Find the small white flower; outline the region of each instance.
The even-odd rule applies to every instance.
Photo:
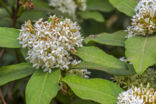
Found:
[[[129,62],[126,58],[127,57],[121,57],[120,60],[127,63],[131,64],[133,64]]]
[[[28,49],[28,56],[26,59],[30,60],[30,61],[36,69],[41,68],[45,69],[43,70],[51,72],[51,69],[54,68],[59,68],[63,70],[64,69],[69,69],[70,65],[76,64],[80,61],[75,60],[71,54],[72,53],[76,51],[75,48],[78,47],[82,47],[83,36],[82,38],[80,32],[80,27],[69,19],[63,19],[55,17],[57,16],[53,16],[49,18],[49,21],[43,21],[43,19],[38,20],[33,26],[31,23],[31,21],[27,21],[21,28],[19,37],[20,43],[23,47]]]
[[[67,13],[72,16],[75,17],[75,13],[77,9],[82,10],[80,11],[85,11],[87,7],[86,4],[86,0],[48,0],[50,1],[50,5],[53,7],[54,7],[63,13]]]

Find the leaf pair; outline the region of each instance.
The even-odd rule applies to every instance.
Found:
[[[119,31],[111,34],[105,33],[104,33],[94,36],[90,36],[85,39],[85,43],[87,44],[93,42],[106,45],[117,46],[121,46],[126,48],[126,52],[125,54],[128,60],[132,63],[137,74],[141,74],[150,66],[154,65],[156,62],[156,46],[155,39],[156,41],[156,36],[145,37],[139,36],[135,36],[126,40],[125,37],[127,33],[124,31]],[[119,62],[115,57],[109,56],[105,53],[99,51],[100,50],[94,47],[94,49],[86,49],[86,51],[81,52],[78,51],[77,55],[81,57],[85,62],[82,63],[75,67],[81,68],[83,67],[91,69],[96,69],[103,70],[109,73],[116,75],[123,75],[134,74],[131,65],[128,65],[128,66],[131,70],[132,71],[124,70],[128,68],[126,68],[122,67],[125,64],[122,65],[116,62]],[[113,66],[117,66],[117,63],[120,67],[111,67],[111,65]],[[88,56],[82,57],[84,56],[80,54],[84,54]],[[101,55],[99,54],[103,54],[103,56]],[[98,62],[97,64],[97,60],[99,60]],[[108,64],[108,65],[105,64],[109,63]],[[81,50],[84,48],[80,49]],[[105,54],[105,57],[104,55]],[[97,56],[98,55],[100,56]],[[95,61],[92,61],[93,60]],[[103,66],[100,66],[101,65]],[[109,70],[106,70],[107,69]]]
[[[113,104],[117,102],[117,98],[119,93],[122,91],[120,87],[113,83],[109,81],[101,79],[87,79],[81,78],[77,76],[73,75],[70,75],[62,79],[62,81],[63,81],[68,84],[68,85],[78,97],[79,97],[86,100],[90,100],[103,104]],[[60,70],[56,69],[58,70],[53,70],[53,72],[51,73],[43,73],[42,70],[38,70],[31,78],[27,86],[26,93],[26,100],[27,104],[49,104],[51,100],[51,99],[55,97],[59,89],[59,86],[58,86],[60,78],[61,77]]]

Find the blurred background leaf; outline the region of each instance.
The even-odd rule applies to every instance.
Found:
[[[95,12],[91,11],[93,12],[89,11],[86,11],[82,12],[77,13],[84,19],[93,19],[99,22],[104,22],[105,21],[103,15],[99,12],[97,12],[93,11]]]
[[[108,0],[87,0],[87,9],[90,10],[97,10],[105,12],[110,12],[114,9],[112,5],[110,4]]]

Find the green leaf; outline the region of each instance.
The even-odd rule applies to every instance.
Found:
[[[10,6],[15,6],[17,2],[16,0],[9,0],[7,1]]]
[[[49,4],[46,2],[39,0],[34,0],[33,2],[35,6],[35,8],[50,8]]]
[[[107,72],[107,73],[115,75],[130,75],[134,74],[133,68],[132,70],[129,66],[129,65],[124,62],[123,62],[119,60],[113,56],[106,53],[100,49],[96,47],[92,46],[88,47],[85,47],[79,48],[77,52],[74,54],[80,57],[84,62],[81,63],[74,67],[74,68],[78,68],[78,67],[80,68],[95,69]]]
[[[52,12],[53,10],[49,4],[48,2],[41,0],[33,0],[33,4],[35,5],[34,11],[36,9],[37,10],[47,12]]]
[[[10,17],[9,16],[5,9],[4,8],[0,8],[0,18],[6,17]]]
[[[127,35],[125,31],[123,30],[119,31],[111,34],[109,33],[104,33],[96,35],[91,35],[84,40],[84,41],[87,45],[89,42],[95,42],[101,44],[115,46],[124,46],[125,40],[125,36]]]
[[[119,95],[120,92],[121,94],[122,89],[120,87],[113,83],[109,81],[102,79],[85,79],[77,76],[71,75],[70,75],[66,77],[62,80],[69,85],[69,86],[77,96],[83,99],[87,100],[91,100],[97,102],[101,104],[116,104],[118,95]]]
[[[87,0],[87,9],[90,10],[97,10],[105,12],[109,12],[113,10],[114,8],[112,6],[108,1],[109,0]]]
[[[51,73],[45,72],[42,71],[44,70],[39,70],[34,73],[29,81],[27,86],[26,89],[26,103],[29,104],[49,104],[53,97],[54,98],[57,94],[58,90],[58,86],[61,75],[60,70],[58,69],[54,69]]]
[[[99,22],[104,22],[105,21],[104,18],[101,13],[97,12],[89,11],[85,11],[83,12],[79,12],[79,15],[84,19],[93,19]]]
[[[30,75],[34,72],[34,69],[33,69],[31,64],[26,63],[22,63],[20,64],[12,65],[0,67],[0,86],[1,86],[9,82],[19,79],[26,77]]]
[[[133,16],[134,14],[134,10],[138,2],[136,1],[138,0],[109,0],[111,4],[121,12],[122,12],[127,15],[129,16]]]
[[[8,17],[2,17],[4,18],[0,18],[0,27],[10,27],[11,26],[11,22],[12,22],[10,18]]]
[[[0,27],[10,27],[11,26],[11,22],[12,22],[10,17],[9,16],[9,15],[4,8],[0,8]]]
[[[156,62],[156,36],[146,37],[137,36],[135,37],[129,38],[126,42],[125,46],[126,48],[126,56],[129,61],[134,65],[135,70],[138,74],[142,74],[148,67],[154,65]]]
[[[19,30],[14,28],[0,27],[0,47],[13,48],[20,48],[19,42],[17,38],[18,38],[19,34]]]
[[[41,18],[43,18],[47,16],[47,12],[40,10],[30,10],[32,11],[28,10],[30,11],[26,11],[22,13],[22,14],[18,19],[19,22],[23,22],[28,20],[35,21]]]

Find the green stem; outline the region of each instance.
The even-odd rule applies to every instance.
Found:
[[[10,17],[11,17],[11,13],[8,8],[6,4],[1,0],[0,1],[0,5],[6,10]]]
[[[6,101],[5,100],[2,92],[0,88],[0,98],[3,104],[6,104]]]

